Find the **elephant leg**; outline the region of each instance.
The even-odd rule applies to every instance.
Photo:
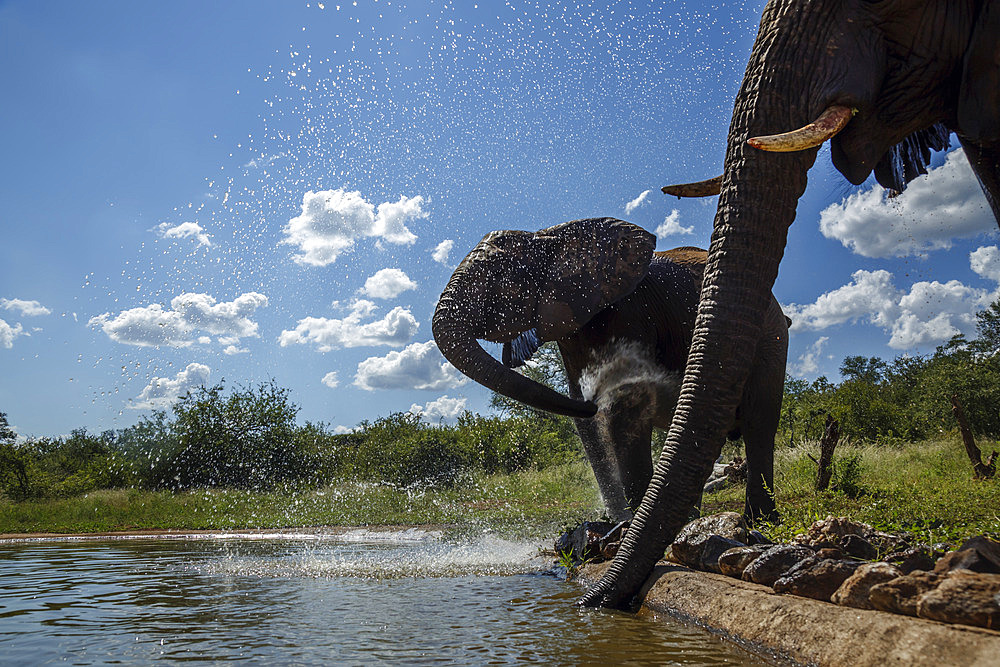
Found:
[[[605,415],[599,414],[592,419],[574,419],[575,425],[586,455],[593,470],[602,499],[611,520],[616,522],[631,518],[631,511],[625,493],[615,452],[606,436],[607,429],[602,427]]]
[[[613,452],[618,467],[624,495],[629,511],[628,519],[641,501],[649,484],[653,471],[651,448],[653,421],[652,409],[656,404],[648,383],[636,382],[620,386],[608,397],[601,401],[602,408],[600,426],[605,440]]]
[[[787,327],[782,313],[775,302],[769,309],[764,328],[764,335],[758,347],[750,377],[745,387],[741,410],[742,418],[741,429],[746,449],[747,463],[747,488],[744,515],[749,522],[772,521],[777,519],[774,497],[773,463],[776,432],[780,418],[787,353]]]

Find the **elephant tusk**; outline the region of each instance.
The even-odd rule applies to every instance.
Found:
[[[698,182],[683,184],[665,186],[660,189],[664,194],[673,195],[679,198],[686,197],[704,197],[717,195],[721,192],[722,175],[714,178]]]
[[[858,110],[840,105],[832,105],[825,110],[815,121],[803,127],[793,131],[781,134],[749,138],[746,142],[751,146],[761,150],[773,152],[795,152],[815,147],[830,139],[843,129]]]

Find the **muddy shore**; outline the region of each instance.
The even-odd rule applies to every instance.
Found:
[[[770,588],[720,575],[696,571],[664,562],[659,565],[644,590],[644,608],[703,626],[763,656],[801,664],[836,667],[950,665],[963,666],[1000,665],[1000,632],[960,625],[951,625],[878,611],[849,608],[791,595],[777,595]],[[580,581],[587,586],[601,577],[610,563],[583,566]]]

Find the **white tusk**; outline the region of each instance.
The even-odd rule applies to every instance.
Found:
[[[762,150],[773,152],[795,152],[815,147],[830,139],[843,129],[856,113],[857,109],[839,105],[832,105],[825,110],[815,121],[799,129],[781,134],[749,138],[747,142],[750,146]]]

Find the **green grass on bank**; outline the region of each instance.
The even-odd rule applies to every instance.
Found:
[[[508,474],[475,474],[450,487],[405,489],[383,484],[344,484],[315,489],[266,493],[220,489],[180,492],[132,490],[101,490],[70,498],[13,502],[0,500],[0,532],[94,532],[147,529],[217,529],[438,524],[460,527],[489,527],[510,532],[556,531],[561,524],[600,517],[601,509],[591,470],[584,461]],[[887,531],[909,531],[925,542],[956,542],[981,533],[1000,538],[1000,478],[976,482],[959,439],[895,445],[838,446],[833,483],[836,488],[820,493],[812,490],[816,466],[808,455],[819,456],[816,443],[789,449],[780,447],[776,455],[776,494],[782,522],[765,530],[773,539],[786,539],[828,515],[847,516]],[[703,513],[743,509],[743,485],[705,496]]]
[[[816,465],[807,454],[818,458],[818,445],[814,443],[790,449],[781,447],[776,453],[775,490],[781,523],[766,530],[773,539],[786,539],[805,530],[813,522],[830,515],[847,517],[870,524],[881,530],[910,532],[924,542],[959,542],[973,535],[985,534],[1000,538],[1000,478],[978,481],[973,479],[971,466],[961,442],[957,438],[898,445],[837,446],[833,484],[838,488],[819,493],[813,489]],[[739,486],[708,495],[703,502],[703,512],[710,513],[725,510],[742,511],[744,487]],[[980,443],[981,447],[988,453],[989,445]]]
[[[53,532],[96,532],[151,529],[247,529],[315,526],[356,526],[441,524],[459,526],[487,525],[511,532],[546,530],[555,531],[559,525],[600,514],[599,499],[591,471],[585,463],[579,462],[508,474],[474,475],[449,488],[400,488],[384,484],[345,484],[317,489],[267,493],[220,489],[179,492],[137,490],[100,490],[70,498],[13,502],[0,500],[0,533]]]

